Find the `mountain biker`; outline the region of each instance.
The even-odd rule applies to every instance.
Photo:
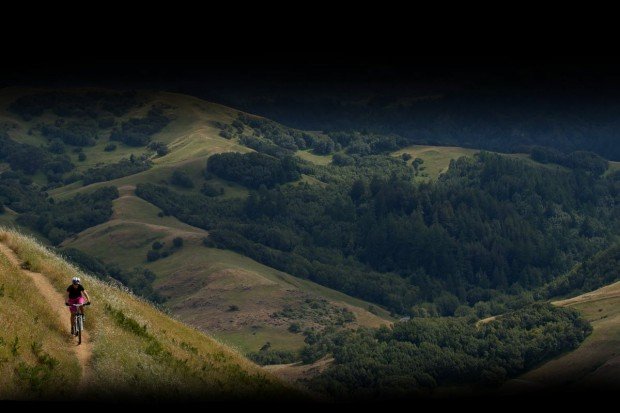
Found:
[[[74,307],[73,304],[85,304],[84,297],[86,298],[86,303],[90,303],[90,300],[88,294],[82,285],[79,277],[72,277],[72,283],[67,289],[67,296],[65,302],[69,307],[71,314],[71,335],[75,334],[74,329],[75,314],[78,310],[84,316],[84,306]]]

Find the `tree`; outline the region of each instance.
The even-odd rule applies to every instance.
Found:
[[[153,262],[159,259],[160,257],[160,253],[157,251],[153,250],[149,250],[147,254],[147,261],[152,262]]]
[[[64,230],[59,228],[53,227],[48,233],[48,237],[54,246],[59,244],[66,239],[68,235],[67,231]]]
[[[57,154],[61,154],[65,152],[65,147],[62,141],[62,140],[56,138],[51,141],[48,147],[48,150],[53,153]]]
[[[148,148],[156,152],[158,156],[164,156],[169,153],[169,149],[167,145],[162,142],[157,141],[149,143]]]
[[[359,179],[358,179],[354,181],[354,182],[349,193],[351,198],[355,203],[359,203],[365,195],[366,193],[366,186],[363,180]]]
[[[192,188],[194,187],[194,183],[192,179],[190,178],[188,174],[183,171],[179,170],[175,170],[172,175],[171,180],[171,184],[179,186],[185,188]]]

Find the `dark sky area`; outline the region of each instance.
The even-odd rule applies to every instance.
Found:
[[[61,59],[50,57],[32,60],[19,60],[3,64],[0,85],[84,86],[93,85],[120,87],[148,87],[191,92],[192,88],[200,95],[209,90],[244,90],[250,94],[254,91],[323,92],[363,91],[375,88],[390,90],[396,88],[405,92],[411,87],[430,90],[450,88],[497,91],[515,91],[548,94],[588,94],[592,96],[616,93],[620,85],[620,62],[613,56],[499,56],[438,55],[416,56],[393,54],[300,53],[265,53],[246,54],[242,56],[220,55],[204,59],[179,57],[142,59],[125,57],[97,58],[89,57]]]

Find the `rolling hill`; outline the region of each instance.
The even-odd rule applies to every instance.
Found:
[[[166,315],[151,305],[114,285],[108,284],[82,273],[31,238],[10,230],[0,229],[0,301],[3,310],[0,314],[2,329],[0,333],[0,400],[56,400],[87,399],[92,401],[125,400],[258,400],[298,398],[302,393],[284,384],[240,355],[206,335]],[[69,335],[68,312],[63,304],[63,293],[70,277],[80,275],[93,303],[87,312],[86,327],[87,335],[83,344],[76,347],[74,338]]]
[[[93,255],[105,262],[114,262],[126,268],[144,266],[159,275],[154,288],[168,299],[167,306],[184,321],[208,332],[246,352],[259,350],[266,342],[270,342],[274,349],[297,349],[303,346],[303,336],[288,331],[290,324],[296,322],[306,327],[322,327],[336,321],[342,308],[355,314],[355,321],[347,323],[347,327],[364,326],[377,326],[388,323],[389,315],[382,310],[376,309],[384,318],[368,312],[369,304],[313,283],[270,268],[234,252],[205,247],[202,242],[207,232],[180,222],[172,217],[157,217],[157,207],[133,195],[131,188],[122,187],[122,196],[114,201],[114,215],[110,221],[89,229],[66,241],[62,246],[77,248]],[[150,263],[146,261],[146,254],[156,240],[170,246],[174,237],[184,238],[184,246],[169,257]],[[281,312],[285,307],[302,309],[290,317],[272,317],[274,313]],[[236,305],[239,310],[229,311],[231,305]]]
[[[19,216],[42,240],[54,225],[69,227],[48,239],[62,250],[78,249],[108,266],[115,265],[128,272],[137,267],[154,275],[149,288],[165,299],[165,307],[184,322],[247,355],[266,349],[297,352],[327,330],[347,334],[361,327],[391,326],[396,315],[484,317],[509,310],[516,295],[545,283],[581,258],[606,246],[613,221],[614,183],[590,174],[577,174],[562,165],[536,163],[526,154],[485,153],[460,147],[406,146],[395,137],[342,132],[330,137],[322,133],[293,130],[262,118],[188,96],[168,92],[142,91],[121,98],[121,110],[103,111],[107,99],[119,99],[114,93],[81,88],[70,93],[102,99],[95,106],[87,99],[82,107],[69,106],[61,95],[51,95],[58,102],[46,106],[34,101],[40,112],[16,114],[11,101],[46,91],[3,88],[0,92],[0,131],[19,144],[31,144],[30,151],[47,157],[43,167],[21,175],[14,170],[27,170],[36,159],[6,155],[0,169],[7,181],[4,196],[11,201],[0,216],[0,224],[14,225]],[[147,332],[131,345],[146,346],[159,355],[164,342],[168,353],[200,347],[176,336],[165,342],[166,333]],[[331,359],[323,353],[314,365],[274,365],[271,370],[284,377],[309,377],[331,366]],[[260,176],[269,166],[295,165],[296,178],[264,182],[244,181],[249,169]],[[97,133],[88,145],[73,145],[52,137],[49,130],[66,140],[81,138],[69,135],[74,117],[87,124],[99,123],[83,133]],[[227,152],[240,153],[227,159],[242,166],[229,175],[206,168],[208,159],[222,159]],[[41,208],[30,210],[18,197],[25,190]],[[87,197],[112,186],[109,198],[98,203]],[[113,305],[96,316],[124,320]],[[91,206],[98,213],[92,221],[78,222]],[[144,368],[144,362],[131,359],[128,371]],[[260,168],[250,169],[245,161],[255,155]],[[90,107],[96,114],[71,116]],[[291,213],[279,221],[278,214],[287,207]],[[148,140],[135,144],[130,139],[142,139],[149,130]],[[574,188],[591,185],[583,195]],[[129,315],[144,323],[137,310]],[[69,214],[74,200],[77,218]],[[161,375],[176,377],[174,368]],[[144,120],[160,125],[154,131]],[[606,177],[619,167],[613,162]],[[139,190],[149,185],[151,196]],[[602,205],[598,196],[612,200]],[[156,259],[146,258],[157,249]],[[60,215],[53,208],[69,211]]]
[[[275,349],[298,350],[305,344],[303,335],[289,331],[290,324],[297,323],[302,328],[323,328],[329,324],[352,328],[359,326],[373,327],[389,323],[391,319],[386,311],[377,306],[268,267],[236,253],[203,246],[202,239],[208,235],[206,231],[183,223],[171,216],[158,217],[160,209],[135,195],[135,186],[142,183],[167,183],[175,170],[182,170],[196,182],[203,181],[205,162],[212,154],[231,151],[244,153],[254,151],[238,142],[239,138],[225,139],[215,123],[230,124],[239,116],[239,111],[188,96],[171,93],[142,91],[138,94],[143,104],[118,117],[118,122],[145,115],[147,108],[156,105],[164,105],[172,121],[152,139],[168,145],[169,153],[163,156],[150,155],[153,165],[147,170],[115,179],[83,186],[80,181],[50,189],[50,195],[57,200],[66,200],[78,194],[89,193],[101,187],[113,185],[119,189],[120,197],[113,202],[113,217],[107,222],[88,229],[65,240],[60,246],[80,249],[108,264],[117,264],[123,268],[144,267],[158,275],[153,288],[167,299],[167,306],[184,321],[219,338],[245,352],[257,351],[268,342]],[[26,121],[8,110],[9,102],[34,90],[4,89],[0,93],[0,120],[10,126],[8,133],[15,140],[36,145],[46,145],[48,140],[37,127],[37,123],[54,121],[59,117],[47,112],[35,120]],[[117,162],[133,154],[137,155],[146,150],[116,142],[116,150],[109,152],[104,150],[107,140],[101,138],[96,145],[84,147],[85,161],[79,161],[76,153],[68,153],[79,172]],[[184,239],[184,247],[167,258],[152,262],[146,261],[146,253],[157,240],[169,247],[176,236]],[[215,177],[208,182],[223,193],[222,198],[245,198],[249,191],[238,184]],[[305,151],[299,151],[301,157],[313,162],[328,163],[331,157],[315,155]],[[199,193],[200,187],[190,188],[174,187],[177,192],[189,194]],[[15,218],[10,212],[0,216],[7,224],[13,223]],[[341,320],[343,314],[353,314],[354,320],[345,322]],[[273,315],[288,309],[297,309],[279,317]],[[109,133],[109,129],[99,129],[102,137]],[[237,306],[238,311],[230,311],[231,306]]]

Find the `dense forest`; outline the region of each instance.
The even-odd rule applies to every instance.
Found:
[[[383,305],[400,314],[454,315],[463,306],[478,308],[481,314],[491,311],[481,303],[503,294],[519,294],[522,290],[540,287],[608,245],[620,228],[620,213],[616,207],[620,194],[620,178],[616,173],[603,177],[587,169],[555,170],[534,166],[525,161],[482,152],[476,158],[461,158],[451,163],[449,170],[437,182],[416,184],[411,181],[412,168],[400,160],[381,156],[365,157],[356,165],[316,167],[310,171],[329,185],[289,184],[268,189],[263,185],[243,203],[191,195],[181,195],[167,188],[155,185],[139,185],[137,194],[184,221],[209,230],[211,244],[243,253],[267,265]],[[217,169],[217,173],[230,178],[230,171]],[[243,170],[234,167],[235,174]]]
[[[591,291],[620,280],[620,244],[616,244],[611,247],[591,257],[578,265],[570,271],[555,279],[543,287],[536,291],[536,298],[543,299],[566,296],[575,296],[586,292]]]
[[[496,386],[550,358],[577,347],[592,330],[589,324],[581,319],[577,311],[564,308],[556,308],[548,304],[536,304],[503,316],[494,321],[478,324],[455,318],[414,319],[378,329],[345,330],[306,340],[309,344],[301,353],[310,360],[317,359],[328,353],[333,354],[334,364],[323,373],[309,382],[310,388],[339,399],[387,398],[428,395],[428,391],[438,386]]]

